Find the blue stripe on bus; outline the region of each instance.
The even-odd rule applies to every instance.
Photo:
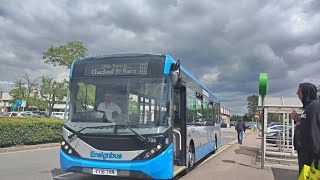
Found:
[[[90,159],[92,160],[66,155],[60,148],[60,162],[61,168],[63,172],[67,171],[69,168],[77,166],[77,167],[90,168],[103,168],[123,170],[131,170],[140,171],[146,174],[155,179],[169,179],[173,177],[174,170],[173,159],[173,145],[171,144],[165,151],[156,157],[152,159],[148,160],[132,161],[108,161],[96,160]]]
[[[169,55],[165,55],[166,57],[164,69],[164,75],[167,76],[169,75],[171,66],[173,64],[177,62]]]
[[[196,163],[198,161],[213,151],[215,147],[215,141],[212,141],[195,149],[195,153],[196,159],[195,158]]]
[[[176,62],[171,56],[166,54],[166,58],[164,70],[164,75],[167,76],[169,75],[170,71],[171,64],[177,63]],[[191,74],[184,68],[183,67],[182,65],[181,67],[180,67],[183,72],[184,72],[197,83],[204,89],[212,96],[217,100],[219,99],[207,88]]]
[[[75,62],[77,61],[75,60],[74,60],[71,65],[69,75],[70,78],[72,78],[72,74]]]

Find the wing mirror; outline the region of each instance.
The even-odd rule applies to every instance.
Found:
[[[171,73],[172,86],[176,88],[180,88],[182,85],[182,79],[180,65],[180,61],[179,59],[176,63],[171,65],[171,71],[170,75]]]

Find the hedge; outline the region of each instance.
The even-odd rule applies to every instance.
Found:
[[[30,118],[0,118],[0,147],[4,147],[16,145],[28,145],[46,143],[55,142],[59,142],[61,139],[61,135],[63,123],[63,120],[56,119],[42,118],[34,118],[28,117]]]

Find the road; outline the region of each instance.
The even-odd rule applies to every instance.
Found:
[[[71,173],[67,173],[61,174],[60,170],[59,157],[59,148],[48,148],[16,152],[0,153],[0,175],[1,179],[20,180],[56,180],[60,179],[71,180],[101,180],[107,178],[104,176],[95,176],[83,174]],[[222,144],[224,145],[236,139],[236,136],[233,128],[226,128],[222,130]],[[108,179],[113,180],[132,180],[132,178],[126,178],[108,177]],[[180,175],[174,179],[180,179],[181,177]],[[214,158],[210,160],[211,162]]]

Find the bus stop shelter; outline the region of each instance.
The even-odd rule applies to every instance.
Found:
[[[302,114],[302,103],[299,98],[274,97],[270,97],[266,96],[264,100],[264,111],[267,116],[271,113],[275,113],[279,115],[278,123],[280,124],[283,129],[278,133],[277,137],[273,139],[274,143],[270,143],[269,134],[266,135],[266,138],[264,138],[264,155],[264,160],[268,160],[282,162],[286,161],[287,162],[292,162],[292,161],[296,162],[296,154],[293,147],[294,128],[294,122],[290,118],[290,113],[295,111],[299,114]],[[259,96],[258,106],[258,110],[262,111],[262,103],[261,96]],[[266,124],[271,121],[267,118]],[[267,129],[267,127],[264,128]]]

